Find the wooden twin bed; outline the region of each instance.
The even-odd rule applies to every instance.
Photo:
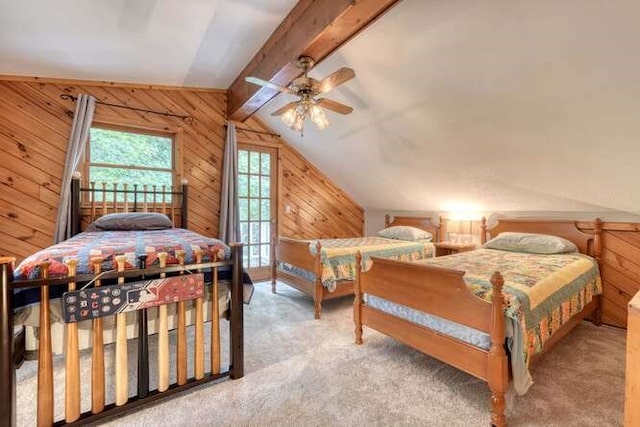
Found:
[[[468,255],[461,254],[436,258],[426,263],[410,263],[378,258],[373,258],[373,266],[366,272],[358,272],[355,287],[354,316],[356,344],[362,344],[362,330],[364,325],[383,333],[487,382],[491,392],[491,424],[497,426],[505,426],[505,394],[510,376],[509,356],[505,350],[506,342],[506,312],[505,279],[500,272],[494,271],[485,289],[485,299],[478,298],[471,290],[469,282],[464,281],[465,270],[438,267],[438,261],[452,262],[455,258]],[[492,237],[507,231],[545,234],[562,237],[574,243],[582,254],[590,254],[597,262],[601,254],[601,242],[602,224],[600,220],[594,221],[592,234],[578,229],[575,221],[500,220],[499,224],[488,231]],[[488,336],[491,341],[483,348],[446,334],[440,330],[399,317],[386,310],[372,307],[369,302],[377,298],[398,304],[445,321],[472,328]],[[544,335],[543,348],[528,360],[531,361],[555,344],[585,317],[590,316],[595,324],[600,323],[601,295],[595,292],[568,305],[563,302],[561,315],[554,315],[553,321],[560,325],[550,336]],[[486,225],[483,220],[482,242],[485,243],[487,235]],[[559,319],[572,310],[577,311],[571,317]],[[479,253],[490,249],[481,249],[467,254]],[[597,275],[597,263],[591,260],[595,267]],[[599,283],[598,275],[593,283]]]
[[[280,237],[275,244],[272,267],[272,292],[276,293],[276,281],[279,280],[291,286],[312,297],[314,302],[314,314],[316,319],[321,318],[321,301],[354,294],[355,273],[352,279],[343,279],[335,281],[335,289],[330,289],[324,285],[322,279],[326,264],[322,257],[324,248],[323,243],[330,245],[348,245],[341,248],[342,252],[349,254],[352,258],[351,264],[355,272],[355,254],[362,249],[364,238],[319,240],[302,240]],[[389,215],[385,215],[385,228],[396,226],[411,226],[431,233],[435,243],[439,236],[440,225],[433,224],[430,217],[417,217],[395,216],[391,222]],[[283,268],[285,265],[290,268]]]
[[[14,258],[0,257],[0,425],[16,425],[16,355],[22,350],[14,344],[14,303],[23,295],[13,290],[35,290],[40,302],[34,308],[39,312],[38,349],[37,424],[41,426],[80,422],[89,422],[135,408],[205,383],[227,377],[234,379],[243,377],[243,354],[242,245],[227,246],[216,239],[210,239],[182,229],[172,229],[170,223],[167,230],[133,231],[136,244],[125,251],[95,256],[95,247],[81,248],[69,255],[46,257],[30,271],[39,277],[21,277],[17,273],[28,271],[23,266],[32,256],[16,268]],[[163,213],[186,228],[187,185],[183,185],[181,190],[122,187],[82,188],[78,179],[72,179],[72,230],[79,232],[82,199],[91,221],[107,213],[130,211]],[[64,316],[65,396],[55,396],[52,345],[52,307],[59,302],[49,299],[62,287],[65,310],[55,316]],[[91,382],[91,410],[81,414],[80,347],[78,341],[78,328],[82,323],[92,331],[91,376],[81,380]],[[106,322],[115,318],[115,403],[106,402],[104,344],[108,335]],[[218,296],[222,281],[230,281],[229,323],[230,355],[228,368],[221,365],[220,322],[222,308]],[[127,338],[127,322],[137,324],[137,366],[130,366]],[[175,365],[170,363],[169,316],[166,309],[175,307],[176,328]],[[194,345],[191,353],[187,347],[187,310],[194,311]],[[64,399],[64,420],[54,420],[54,399]],[[129,396],[128,372],[137,370],[137,394]],[[151,391],[149,381],[151,363],[158,368],[158,388]],[[84,233],[62,243],[68,245],[74,240],[99,240],[100,234]],[[158,340],[158,359],[150,358],[149,339]],[[205,340],[210,344],[210,369],[205,373]],[[194,376],[187,378],[188,352],[193,355]],[[160,239],[155,247],[149,248],[146,239],[152,234]],[[204,323],[207,316],[211,321],[211,333],[205,338]],[[158,330],[157,338],[147,336],[152,322]],[[179,246],[172,246],[172,232],[181,238]],[[169,385],[170,369],[175,369],[176,382]],[[66,274],[49,274],[64,267]],[[114,195],[112,201],[106,202],[107,193]],[[104,271],[106,261],[112,270]],[[92,268],[87,273],[79,268]],[[183,205],[176,208],[178,198]],[[51,254],[58,253],[53,245]],[[208,292],[205,281],[211,285]]]

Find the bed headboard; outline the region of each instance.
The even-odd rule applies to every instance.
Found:
[[[111,213],[142,212],[156,212],[166,214],[172,221],[175,227],[187,228],[188,222],[188,182],[184,179],[178,188],[165,186],[110,183],[99,183],[91,182],[89,187],[83,187],[80,177],[74,176],[71,182],[71,234],[75,235],[81,231],[83,219],[90,223],[101,216]]]
[[[441,224],[434,224],[431,219],[431,217],[418,217],[398,216],[394,216],[392,221],[390,215],[386,214],[385,217],[385,228],[392,226],[412,226],[430,232],[434,237],[434,242],[440,241],[440,234]]]
[[[587,254],[599,259],[602,251],[602,221],[598,218],[594,219],[593,233],[588,233],[581,230],[577,227],[578,222],[573,220],[518,219],[499,219],[497,224],[490,229],[487,228],[486,219],[482,219],[482,231],[481,236],[482,244],[486,243],[487,239],[497,236],[500,232],[514,232],[535,233],[552,235],[564,238],[574,243],[578,248],[581,253]]]

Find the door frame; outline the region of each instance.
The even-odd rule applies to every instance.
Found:
[[[238,151],[242,150],[264,152],[270,153],[272,157],[271,164],[271,177],[270,188],[271,192],[270,201],[270,212],[271,210],[269,249],[270,263],[266,266],[246,268],[245,271],[249,274],[253,281],[263,281],[271,278],[271,274],[273,262],[274,250],[278,233],[278,220],[280,200],[281,165],[280,158],[280,144],[268,143],[238,138],[237,143],[237,147]],[[248,251],[250,246],[246,244],[243,250]]]

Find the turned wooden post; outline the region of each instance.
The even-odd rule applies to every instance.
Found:
[[[204,377],[204,311],[203,307],[204,295],[195,299],[195,321],[194,364],[194,378],[198,380]],[[202,249],[196,249],[194,252],[195,259],[197,264],[201,264],[203,259],[203,253]],[[214,319],[212,319],[212,326],[213,328]]]
[[[481,220],[481,244],[484,245],[487,241],[487,221],[486,217],[483,216]]]
[[[186,325],[186,312],[185,301],[178,301],[176,314],[177,320],[177,344],[176,357],[177,379],[177,385],[185,385],[187,381],[187,348]],[[177,259],[180,266],[184,267],[186,252],[183,250],[176,250],[175,253]],[[180,274],[185,273],[182,270]]]
[[[51,426],[53,423],[54,412],[53,395],[54,386],[53,381],[53,362],[51,338],[49,294],[49,285],[45,283],[41,287],[40,313],[39,328],[38,369],[37,412],[37,422],[38,426]],[[44,262],[40,264],[41,272],[41,279],[48,279],[50,262]]]
[[[102,412],[105,406],[105,372],[104,351],[103,328],[103,318],[95,318],[92,322],[92,362],[91,375],[92,413],[96,414]],[[96,276],[101,273],[103,258],[97,257],[92,259],[93,271]],[[95,282],[95,288],[101,287],[101,281],[98,277]]]
[[[318,240],[316,243],[316,251],[314,272],[315,276],[314,301],[314,315],[315,319],[321,319],[321,305],[323,292],[322,277],[321,246],[320,242]]]
[[[359,250],[356,254],[356,280],[354,286],[354,312],[355,334],[355,344],[363,344],[362,336],[363,328],[362,330],[361,313],[362,302],[361,287],[361,278],[362,256]]]
[[[166,304],[163,304],[158,307],[158,392],[165,392],[169,387],[169,349],[168,326],[168,313]],[[159,252],[157,255],[159,262],[159,267],[163,270],[166,266],[168,253],[164,252]],[[163,278],[166,277],[166,273],[162,272],[159,277]]]
[[[388,228],[390,224],[390,216],[389,214],[385,214],[384,225],[385,228]]]
[[[116,406],[123,406],[128,400],[128,363],[127,334],[126,313],[118,313],[116,316],[116,354],[115,367],[116,379],[115,384],[116,388],[115,395],[115,402]],[[115,257],[118,272],[122,272],[125,270],[126,256],[120,255]],[[118,277],[118,284],[123,285],[125,280],[124,277]]]
[[[80,405],[81,401],[80,388],[80,366],[78,336],[78,323],[66,323],[67,335],[65,357],[65,364],[66,368],[65,375],[65,422],[70,423],[77,420],[80,416],[81,410]],[[78,261],[77,259],[70,259],[65,262],[68,269],[68,275],[70,278],[76,276]],[[70,281],[68,285],[68,290],[73,292],[76,288],[76,281]]]
[[[487,381],[492,394],[491,399],[491,421],[493,426],[502,427],[506,425],[505,412],[505,395],[507,386],[508,376],[507,356],[504,348],[505,338],[504,303],[503,290],[504,280],[502,276],[499,272],[495,272],[491,277],[492,291],[492,314],[491,337],[491,346],[488,356],[488,370]]]

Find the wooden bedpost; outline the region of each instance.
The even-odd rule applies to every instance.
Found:
[[[359,345],[363,344],[362,335],[363,331],[361,317],[362,298],[361,291],[361,278],[362,256],[359,250],[356,254],[356,280],[354,286],[354,312],[355,334],[355,343]]]
[[[389,214],[385,214],[384,227],[387,228],[389,227],[390,223],[390,216]]]
[[[594,222],[593,256],[596,260],[600,269],[601,266],[602,249],[603,245],[602,243],[603,223],[600,218],[596,218]],[[602,317],[602,313],[603,295],[597,295],[594,297],[597,305],[593,315],[593,324],[597,326],[601,326]]]
[[[316,250],[314,271],[315,277],[314,302],[314,315],[315,319],[321,319],[321,305],[323,292],[322,277],[321,244],[318,240],[316,243]]]
[[[12,302],[13,292],[9,284],[13,279],[13,265],[15,262],[15,258],[7,257],[0,257],[0,373],[0,405],[0,425],[9,426],[16,426],[16,376],[13,355],[14,336],[13,333],[13,306]]]
[[[484,245],[487,241],[487,221],[486,217],[483,216],[481,220],[481,244]]]
[[[439,221],[438,230],[436,238],[436,242],[443,242],[447,240],[446,225],[446,221],[445,221],[443,216],[441,214],[439,217]]]
[[[491,338],[491,346],[488,356],[488,366],[487,379],[491,392],[491,422],[493,426],[502,427],[506,425],[505,412],[505,394],[507,386],[508,374],[507,358],[504,347],[505,337],[504,304],[503,290],[504,280],[502,276],[499,272],[495,272],[491,277],[492,291],[492,315]]]
[[[49,286],[46,282],[41,286],[40,303],[39,336],[38,359],[37,404],[37,422],[38,426],[52,426],[54,419],[54,410],[53,393],[54,389],[53,378],[53,361],[51,337],[49,293]],[[46,280],[49,276],[49,262],[44,262],[40,264],[40,277]]]

